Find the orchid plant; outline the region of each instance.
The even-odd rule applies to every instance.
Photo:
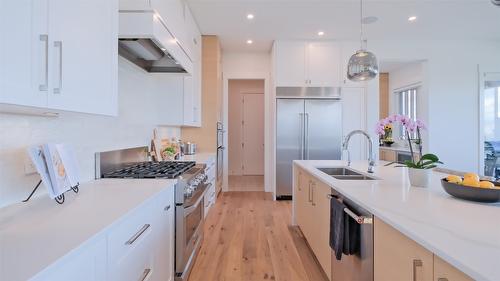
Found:
[[[410,151],[411,155],[411,160],[408,160],[403,163],[406,166],[410,168],[421,169],[431,169],[442,163],[436,155],[432,154],[422,154],[422,144],[421,131],[426,129],[425,123],[421,120],[413,120],[407,116],[398,114],[395,114],[382,119],[377,123],[375,131],[380,136],[384,136],[386,126],[391,125],[395,123],[399,123],[403,126],[409,146]],[[411,135],[416,135],[416,138],[412,140],[417,146],[419,157],[418,161],[416,161],[412,143]]]

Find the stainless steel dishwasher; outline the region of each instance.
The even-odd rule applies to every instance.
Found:
[[[340,261],[336,260],[334,252],[332,250],[332,264],[331,271],[332,281],[373,281],[374,276],[373,253],[373,246],[374,242],[373,235],[373,215],[369,212],[334,190],[332,190],[331,197],[341,201],[346,205],[344,212],[355,220],[360,226],[360,248],[358,253],[354,255],[343,255]]]

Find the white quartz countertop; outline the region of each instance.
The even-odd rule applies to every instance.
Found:
[[[145,203],[166,188],[173,188],[176,180],[156,179],[103,179],[81,184],[78,195],[71,192],[66,193],[66,202],[61,206],[47,196],[25,203],[19,203],[0,209],[0,280],[26,280],[33,276],[72,251],[91,241],[134,209]]]
[[[440,179],[447,175],[434,172],[431,187],[427,188],[410,187],[406,168],[384,167],[385,162],[381,162],[375,168],[374,176],[381,179],[372,181],[360,181],[338,180],[316,169],[318,167],[334,167],[345,166],[345,161],[329,160],[296,160],[295,164],[305,169],[326,184],[332,186],[335,190],[366,209],[376,216],[471,277],[479,281],[500,281],[500,203],[491,204],[471,202],[454,198],[447,194],[441,186]],[[354,161],[350,168],[366,174],[367,168],[367,161]]]
[[[194,161],[198,163],[204,163],[209,164],[207,163],[215,161],[216,155],[216,153],[204,152],[200,153],[197,153],[193,155],[185,155],[180,159],[178,160],[183,161]]]

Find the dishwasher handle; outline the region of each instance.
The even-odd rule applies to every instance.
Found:
[[[364,216],[359,216],[351,210],[350,209],[346,207],[345,209],[344,207],[344,212],[352,218],[359,224],[361,225],[364,224],[373,224],[373,218]],[[330,199],[334,198],[338,200],[339,200],[339,198],[333,195],[327,195],[327,198]]]

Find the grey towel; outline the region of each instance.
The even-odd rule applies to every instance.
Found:
[[[348,215],[344,215],[344,244],[342,252],[346,255],[352,255],[358,253],[359,246],[360,242],[360,225],[352,218]]]
[[[337,260],[341,260],[342,255],[344,247],[344,241],[345,231],[344,227],[345,223],[345,217],[347,217],[344,212],[345,205],[339,201],[335,198],[331,198],[330,203],[330,242],[330,246],[334,252]]]

